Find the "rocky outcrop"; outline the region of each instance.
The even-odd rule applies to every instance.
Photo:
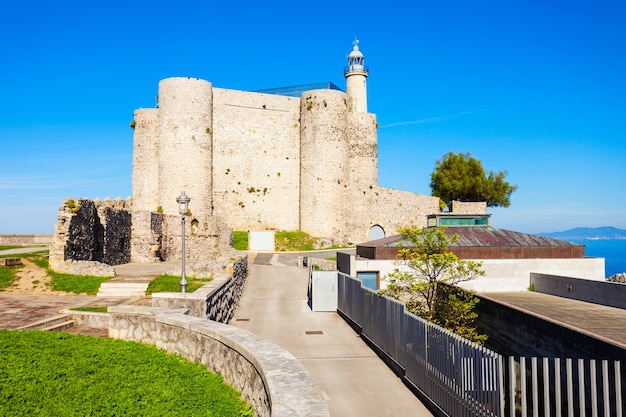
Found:
[[[626,273],[618,273],[609,278],[608,277],[608,281],[620,283],[626,283]]]

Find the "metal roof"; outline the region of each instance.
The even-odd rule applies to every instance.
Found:
[[[535,235],[495,228],[488,226],[486,227],[448,227],[446,230],[446,235],[451,236],[457,234],[460,240],[449,247],[544,247],[582,246],[581,244]],[[402,246],[411,246],[410,243],[401,239],[401,235],[395,235],[381,239],[363,243],[357,246],[372,247],[397,247],[401,241]]]

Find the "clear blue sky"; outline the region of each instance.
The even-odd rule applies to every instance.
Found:
[[[494,227],[533,233],[610,225],[626,229],[626,3],[622,1],[420,1],[360,2],[316,1],[302,2],[116,1],[23,1],[4,2],[0,16],[0,34],[2,41],[0,116],[0,233],[52,233],[60,204],[68,197],[126,197],[131,194],[132,122],[134,109],[154,106],[159,79],[175,76],[190,76],[210,80],[215,87],[248,90],[330,81],[344,88],[343,67],[356,35],[370,71],[368,81],[368,109],[379,117],[379,185],[430,195],[429,180],[436,160],[449,151],[473,153],[488,171],[507,170],[507,179],[518,186],[507,209],[490,209]]]

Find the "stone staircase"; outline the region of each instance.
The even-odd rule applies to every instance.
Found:
[[[145,296],[145,292],[148,288],[149,282],[130,282],[114,279],[110,281],[102,283],[97,294],[97,297],[126,297],[133,298]]]
[[[70,316],[66,314],[57,314],[57,315],[45,318],[29,324],[17,328],[17,330],[34,330],[57,331],[63,331],[69,328],[74,326],[75,322],[74,320],[70,319]]]

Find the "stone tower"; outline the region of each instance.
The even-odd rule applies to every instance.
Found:
[[[355,38],[353,49],[348,56],[348,64],[344,70],[344,75],[346,79],[346,92],[351,99],[350,106],[350,111],[356,113],[367,113],[367,98],[366,79],[368,75],[368,69],[366,65],[364,65],[364,57],[358,47],[359,41]]]

